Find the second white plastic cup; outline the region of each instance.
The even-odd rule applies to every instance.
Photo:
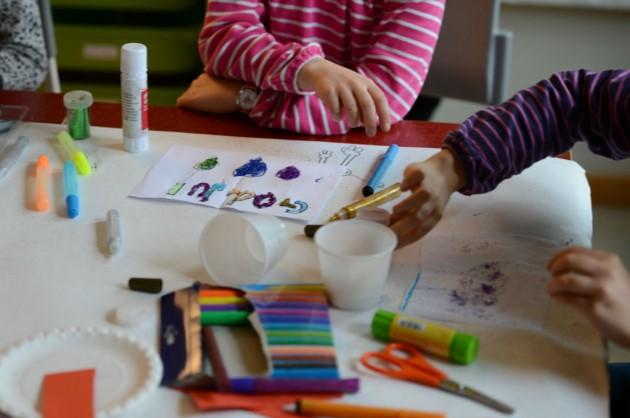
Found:
[[[199,248],[202,263],[209,275],[217,284],[229,286],[238,286],[256,283],[264,279],[267,274],[277,263],[287,251],[288,239],[285,225],[278,219],[272,216],[241,213],[222,213],[211,219],[205,227],[200,237]]]
[[[384,284],[389,272],[393,250],[397,244],[397,238],[393,231],[386,226],[370,221],[354,219],[329,223],[318,230],[315,236],[315,241],[318,247],[318,254],[322,280],[332,304],[338,308],[348,310],[366,310],[377,306]]]

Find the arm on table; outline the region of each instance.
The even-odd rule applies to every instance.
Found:
[[[436,2],[386,3],[383,17],[375,29],[373,37],[367,43],[371,46],[354,69],[348,69],[325,59],[320,46],[314,43],[303,46],[297,43],[279,44],[264,28],[260,22],[260,16],[265,7],[260,3],[253,9],[216,2],[210,2],[205,25],[200,37],[200,50],[208,74],[241,80],[254,84],[262,90],[257,102],[250,115],[259,125],[315,134],[344,134],[350,127],[364,125],[369,136],[375,134],[378,124],[385,132],[389,129],[390,119],[401,120],[415,100],[423,82],[437,38],[443,13],[443,1]]]

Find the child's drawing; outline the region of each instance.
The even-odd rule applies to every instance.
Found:
[[[203,182],[193,185],[187,195],[190,196],[194,195],[200,188],[202,189],[198,195],[196,196],[201,197],[209,190],[210,186],[207,182]]]
[[[305,212],[308,209],[309,205],[305,202],[301,200],[297,200],[292,203],[290,203],[290,199],[285,199],[280,205],[288,208],[285,211],[286,213],[297,214]],[[282,203],[285,203],[284,206]]]
[[[253,205],[258,208],[260,209],[270,207],[274,205],[276,203],[277,199],[273,193],[269,192],[264,194],[259,194],[254,197]]]
[[[329,158],[331,158],[333,154],[333,151],[331,150],[323,149],[318,153],[319,159],[319,163],[322,164],[326,164]]]
[[[284,180],[291,180],[299,177],[300,175],[300,171],[294,166],[288,166],[276,172],[276,177],[280,178]]]
[[[348,166],[356,157],[360,156],[364,149],[355,145],[349,145],[341,148],[343,155],[344,153],[344,158],[341,163],[342,166]]]
[[[255,193],[251,191],[242,191],[237,189],[233,189],[228,192],[226,201],[226,205],[231,205],[237,201],[244,201],[255,197]]]
[[[158,198],[181,201],[216,208],[227,208],[247,212],[264,213],[270,215],[305,221],[309,221],[317,217],[328,202],[341,180],[344,168],[336,164],[324,165],[304,160],[273,158],[254,153],[224,151],[179,145],[171,147],[159,161],[149,171],[142,182],[134,190],[130,196],[145,198]],[[206,156],[201,162],[200,155]],[[266,175],[267,171],[274,175]]]
[[[194,165],[193,168],[197,170],[210,170],[214,168],[218,163],[218,156],[214,156]]]
[[[556,244],[522,236],[483,236],[462,234],[442,235],[433,234],[425,238],[421,262],[421,277],[408,304],[407,313],[449,321],[487,323],[500,326],[539,329],[544,325],[549,303],[546,285],[549,276],[545,268],[546,263],[558,249]]]
[[[168,195],[174,196],[183,188],[186,183],[180,182],[172,186],[167,192]]]
[[[237,177],[241,176],[248,177],[261,177],[266,173],[267,169],[267,165],[262,159],[262,157],[258,157],[254,159],[251,159],[246,163],[233,171],[233,176]]]
[[[201,202],[207,202],[212,194],[216,191],[221,191],[225,190],[226,186],[227,186],[225,182],[220,182],[222,183],[214,183],[210,188],[210,189],[205,192],[202,197]]]

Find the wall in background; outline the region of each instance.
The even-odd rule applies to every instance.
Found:
[[[500,28],[513,32],[514,37],[512,70],[510,76],[510,94],[533,84],[559,70],[585,68],[596,70],[612,68],[630,68],[630,10],[613,10],[560,7],[550,7],[504,4],[501,8]],[[612,164],[610,160],[592,155],[582,143],[574,148],[574,159],[590,172],[607,175],[617,175],[630,176],[630,159]],[[483,107],[481,105],[453,100],[444,99],[431,119],[437,121],[459,122]]]

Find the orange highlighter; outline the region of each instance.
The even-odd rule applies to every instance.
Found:
[[[42,212],[48,210],[49,206],[48,192],[47,192],[49,177],[49,165],[47,155],[40,155],[37,161],[36,166],[35,193],[35,210]]]
[[[416,411],[410,410],[362,406],[361,405],[345,404],[321,401],[312,399],[300,399],[293,405],[289,406],[293,412],[299,415],[316,416],[322,416],[334,418],[446,418],[446,414],[442,413]]]

